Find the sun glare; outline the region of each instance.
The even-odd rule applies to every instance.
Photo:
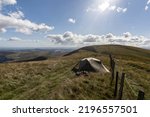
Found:
[[[102,11],[102,12],[106,10],[110,5],[108,2],[105,2],[101,4],[97,7]]]
[[[94,4],[90,6],[93,6],[91,8],[93,11],[104,12],[106,13],[106,11],[112,11],[116,9],[116,5],[120,2],[122,1],[118,0],[96,0],[92,3]]]

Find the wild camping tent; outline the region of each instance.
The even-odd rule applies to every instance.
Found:
[[[97,72],[104,73],[108,73],[109,71],[103,64],[101,61],[95,58],[83,58],[85,59],[81,59],[75,66],[72,70],[72,71],[77,72],[87,71],[88,72]]]

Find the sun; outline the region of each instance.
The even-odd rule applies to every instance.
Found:
[[[95,0],[93,4],[94,7],[95,5],[95,9],[98,9],[94,11],[104,12],[105,10],[105,12],[109,10],[114,10],[116,8],[116,4],[117,4],[122,1],[119,0]]]
[[[107,1],[103,3],[98,6],[99,10],[103,12],[104,11],[108,8],[109,8],[110,5],[109,2],[107,2]]]

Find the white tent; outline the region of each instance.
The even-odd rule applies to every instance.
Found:
[[[81,60],[80,60],[78,64],[73,68],[75,68],[79,71],[95,72],[108,73],[109,71],[103,64],[101,61],[95,58],[85,58]]]

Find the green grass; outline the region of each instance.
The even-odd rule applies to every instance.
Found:
[[[116,61],[116,69],[119,73],[124,72],[126,73],[126,78],[127,82],[125,82],[125,86],[123,95],[123,99],[137,99],[137,94],[139,89],[144,89],[145,93],[145,99],[150,99],[150,74],[149,76],[150,70],[150,51],[138,48],[131,47],[125,46],[120,46],[107,45],[103,46],[96,46],[88,47],[88,49],[83,48],[67,56],[59,57],[55,58],[51,58],[45,61],[32,62],[12,63],[8,63],[0,64],[0,99],[97,99],[105,100],[109,99],[113,99],[114,82],[110,87],[110,74],[89,73],[89,76],[83,76],[77,77],[71,70],[74,65],[81,59],[87,57],[95,57],[102,60],[104,64],[108,69],[110,68],[109,64],[109,60],[108,53],[112,53]],[[93,51],[93,47],[95,50],[97,51]]]

